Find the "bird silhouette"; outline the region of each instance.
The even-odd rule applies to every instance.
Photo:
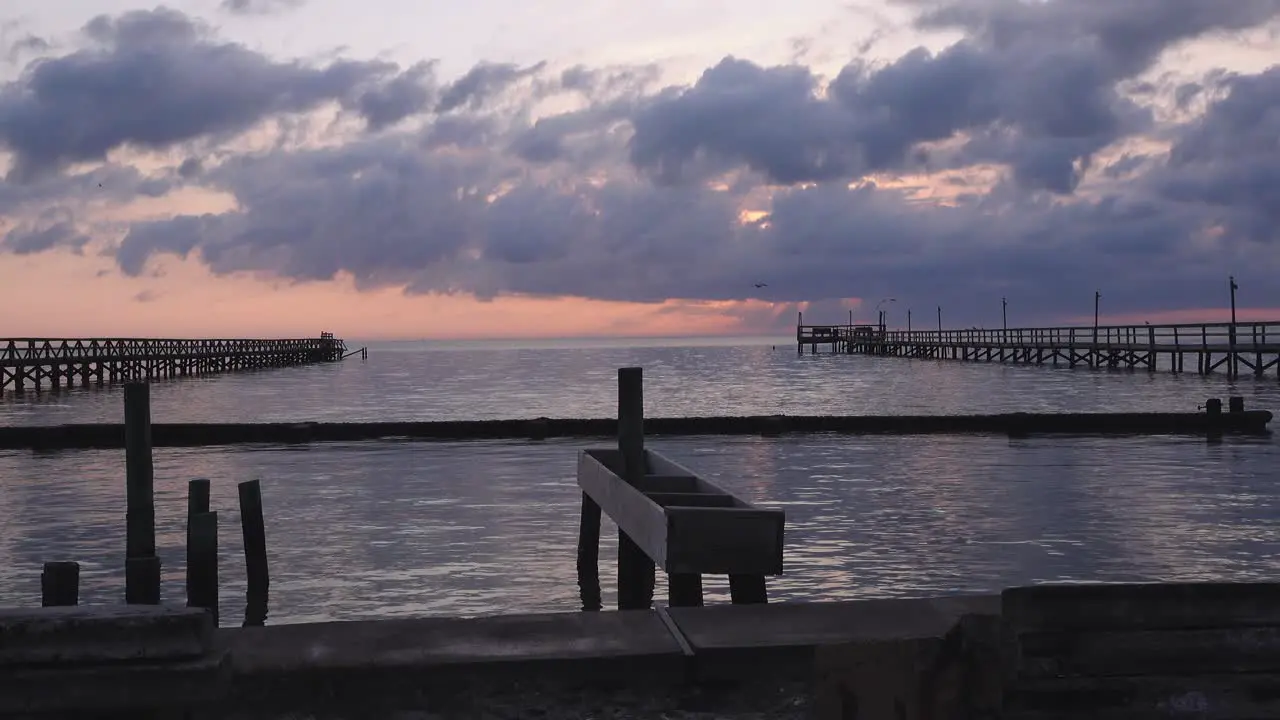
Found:
[[[767,283],[755,283],[754,286],[756,289],[767,287]]]

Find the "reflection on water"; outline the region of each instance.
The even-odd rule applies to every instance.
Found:
[[[1219,445],[1183,438],[840,437],[805,436],[768,439],[750,437],[653,440],[652,446],[753,501],[787,511],[786,575],[769,582],[773,599],[881,597],[984,590],[1043,580],[1272,579],[1280,568],[1277,527],[1280,493],[1274,474],[1280,445],[1269,439],[1228,439]],[[236,482],[262,477],[271,573],[270,622],[577,609],[579,602],[574,565],[580,500],[573,477],[578,441],[403,444],[389,442],[261,449],[231,448],[156,451],[157,543],[164,565],[165,600],[181,603],[186,480],[199,476],[212,478],[212,505],[227,529],[239,527]],[[117,601],[123,596],[124,451],[73,451],[53,454],[1,453],[0,468],[0,605],[38,603],[40,565],[47,560],[72,559],[82,562],[82,598],[87,602]],[[220,534],[223,624],[237,624],[266,607],[247,608],[241,536],[234,530]],[[616,529],[605,520],[600,557],[605,607],[615,604]],[[707,602],[728,602],[726,579],[706,578]],[[655,596],[666,596],[661,577]]]

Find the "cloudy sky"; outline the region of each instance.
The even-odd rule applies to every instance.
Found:
[[[323,329],[361,338],[765,333],[791,327],[798,309],[813,323],[873,318],[880,299],[894,297],[889,324],[933,325],[940,305],[947,326],[999,325],[1002,296],[1015,326],[1092,322],[1093,292],[1101,290],[1104,321],[1223,320],[1229,274],[1237,276],[1243,318],[1280,319],[1280,0],[682,0],[467,0],[176,0],[165,6],[122,0],[4,0],[0,29],[0,335],[311,335]]]

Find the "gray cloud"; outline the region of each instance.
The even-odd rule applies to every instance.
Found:
[[[179,12],[162,8],[152,11],[134,11],[115,18],[101,16],[87,23],[84,33],[98,45],[29,66],[20,79],[0,89],[0,142],[17,156],[11,179],[25,180],[71,162],[102,160],[110,150],[126,146],[155,149],[202,137],[228,137],[248,129],[261,120],[276,114],[305,112],[333,100],[355,109],[376,127],[404,117],[422,106],[429,97],[412,89],[426,75],[420,66],[401,74],[393,63],[340,61],[321,67],[271,60],[240,45],[215,42],[204,27]]]
[[[234,212],[133,224],[114,254],[123,272],[141,276],[158,256],[198,257],[216,273],[263,271],[289,279],[324,280],[347,271],[362,288],[403,287],[414,293],[522,294],[656,302],[670,298],[729,300],[757,297],[779,303],[748,321],[772,322],[804,300],[838,313],[840,297],[899,297],[895,314],[912,306],[918,326],[930,325],[939,304],[949,325],[981,325],[996,316],[1002,294],[1011,299],[1011,319],[1091,311],[1093,290],[1102,288],[1109,311],[1185,307],[1218,302],[1223,278],[1233,272],[1249,290],[1249,304],[1280,303],[1280,256],[1274,252],[1280,184],[1279,69],[1256,75],[1213,74],[1193,87],[1142,81],[1164,50],[1205,33],[1238,30],[1274,16],[1274,3],[1178,0],[1168,3],[1032,2],[914,2],[926,26],[963,30],[965,38],[940,51],[915,50],[884,66],[852,61],[829,83],[801,64],[770,67],[726,57],[689,86],[650,90],[650,69],[480,65],[451,83],[438,84],[429,63],[402,69],[349,62],[343,72],[277,63],[215,41],[203,27],[177,23],[158,41],[142,18],[103,20],[100,49],[46,61],[99,69],[95,83],[130,76],[125,65],[104,64],[124,52],[115,39],[127,34],[140,46],[170,52],[177,68],[188,54],[235,80],[223,94],[251,109],[224,121],[188,117],[176,99],[154,100],[182,130],[162,136],[140,120],[122,121],[110,113],[76,134],[58,130],[67,107],[48,102],[49,141],[26,158],[83,159],[83,138],[101,132],[99,147],[172,143],[221,135],[271,113],[298,115],[330,99],[361,115],[375,132],[318,149],[281,148],[209,162],[193,156],[152,187],[136,178],[120,192],[158,192],[179,181],[231,194],[238,201]],[[931,173],[930,184],[963,192],[946,204],[921,200],[907,189],[870,184],[868,174]],[[1172,142],[1172,152],[1122,155],[1106,166],[1102,149],[1150,132]],[[528,122],[529,107],[554,92],[582,103]],[[1149,104],[1166,97],[1186,117],[1205,109],[1180,126],[1158,121]],[[999,165],[1007,175],[990,188],[966,173],[976,163]],[[0,93],[0,138],[24,155],[6,124],[6,93]],[[208,53],[255,58],[238,65],[213,63]],[[742,222],[743,209],[760,209],[771,192],[767,216]],[[17,191],[0,185],[0,211]],[[31,68],[19,88],[41,88]],[[425,127],[398,122],[421,116]]]
[[[89,238],[78,230],[70,221],[60,221],[52,224],[42,226],[22,225],[9,231],[0,241],[0,248],[19,255],[33,254],[60,248],[68,248],[78,252],[89,242]]]
[[[307,0],[222,0],[219,7],[226,12],[238,15],[264,15],[296,9],[304,5]]]

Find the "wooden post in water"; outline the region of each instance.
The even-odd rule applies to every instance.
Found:
[[[642,481],[647,471],[644,447],[643,412],[643,384],[642,367],[619,368],[618,440],[622,461],[623,479],[631,485]],[[656,568],[654,562],[625,532],[619,529],[618,562],[618,606],[619,610],[634,609],[649,609],[652,604]]]
[[[731,600],[733,604],[762,604],[767,603],[767,595],[764,575],[729,575],[730,582]]]
[[[191,570],[193,564],[192,549],[192,519],[199,514],[210,512],[210,481],[206,479],[192,479],[188,484],[187,524],[186,539],[186,564],[187,570],[186,591],[188,599],[192,597]]]
[[[160,604],[160,562],[155,552],[155,521],[149,387],[146,383],[129,383],[124,388],[126,464],[126,602],[130,604]]]
[[[600,506],[584,492],[582,498],[580,525],[577,558],[577,574],[583,611],[598,611],[602,609],[602,602],[598,563],[601,519],[602,513]]]
[[[238,488],[244,548],[248,581],[248,594],[253,595],[266,595],[269,588],[269,578],[264,518],[263,513],[260,481],[256,479],[239,483]]]
[[[190,518],[187,577],[188,596],[187,607],[205,608],[211,611],[216,628],[219,616],[218,601],[218,521],[216,512],[201,512]]]
[[[700,607],[704,605],[701,575],[694,573],[668,573],[669,598],[670,607]]]
[[[71,561],[61,561],[57,562],[45,562],[41,577],[42,607],[67,606],[74,606],[78,604],[78,593],[79,563]]]

